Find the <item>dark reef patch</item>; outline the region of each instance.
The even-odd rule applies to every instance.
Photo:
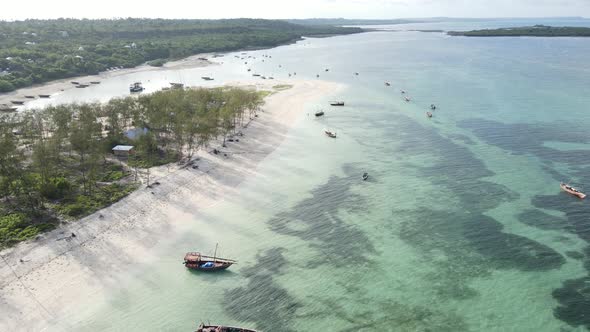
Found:
[[[240,271],[248,280],[247,285],[226,291],[224,295],[224,307],[231,316],[238,320],[255,322],[258,328],[264,331],[290,332],[295,331],[288,327],[297,310],[301,305],[273,280],[273,276],[281,273],[287,262],[282,253],[284,249],[278,248],[267,250],[264,254],[257,256],[257,263]]]
[[[544,230],[559,230],[572,231],[568,223],[567,219],[562,218],[551,215],[537,209],[529,209],[522,212],[518,215],[518,220],[523,223],[532,227]]]
[[[325,256],[326,260],[317,260],[308,267],[313,268],[314,264],[318,265],[327,263],[338,266],[363,262],[369,262],[367,256],[375,251],[368,236],[358,229],[348,224],[337,215],[341,211],[362,213],[366,203],[363,197],[351,192],[351,185],[359,183],[359,174],[363,173],[349,165],[344,167],[346,176],[342,177],[333,176],[324,184],[311,191],[311,197],[303,200],[294,206],[290,211],[278,214],[267,222],[273,231],[282,234],[297,237],[308,242],[310,246],[318,250],[320,254]]]

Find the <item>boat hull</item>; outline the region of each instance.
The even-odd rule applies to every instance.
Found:
[[[569,189],[564,183],[560,184],[560,188],[564,191],[569,194],[577,197],[581,199],[585,199],[586,198],[586,194],[583,193],[575,190]]]

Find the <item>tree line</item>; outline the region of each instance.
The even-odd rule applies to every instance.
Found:
[[[0,248],[35,236],[42,231],[54,228],[63,218],[77,218],[89,214],[122,198],[137,188],[132,171],[133,167],[149,167],[192,158],[196,151],[208,145],[212,140],[225,138],[246,122],[254,118],[263,103],[263,94],[254,90],[235,88],[223,88],[201,89],[174,89],[141,96],[113,99],[104,104],[66,104],[0,116]],[[135,145],[135,153],[127,160],[117,160],[110,149],[119,144]],[[136,135],[128,135],[132,129]]]
[[[327,26],[304,26],[276,20],[244,19],[216,20],[121,19],[117,20],[93,20],[59,19],[57,20],[29,20],[12,22],[0,21],[0,92],[6,92],[36,84],[58,79],[83,75],[93,75],[114,67],[130,68],[151,61],[159,66],[169,59],[176,59],[200,53],[232,51],[238,49],[271,47],[295,41],[303,36],[316,36],[357,33],[363,31],[358,28],[350,28]]]

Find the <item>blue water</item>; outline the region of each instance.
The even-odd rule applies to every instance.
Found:
[[[269,331],[581,331],[590,328],[590,204],[560,192],[559,181],[568,181],[590,192],[590,92],[590,38],[477,38],[449,37],[441,33],[387,31],[319,39],[307,39],[292,45],[247,53],[258,58],[247,65],[229,53],[218,67],[155,75],[177,75],[186,81],[210,72],[220,81],[250,78],[247,69],[280,79],[296,71],[297,78],[320,79],[347,84],[346,90],[308,108],[325,108],[327,115],[320,120],[303,117],[284,143],[260,165],[259,171],[241,186],[236,196],[214,210],[199,215],[214,229],[224,230],[225,252],[241,261],[228,275],[204,276],[177,269],[178,248],[202,244],[189,234],[162,250],[162,258],[113,292],[106,303],[75,321],[81,330],[190,330],[199,319],[238,324]],[[523,25],[519,22],[493,22],[411,24],[396,29],[449,29]],[[320,133],[323,127],[336,128],[339,138],[327,141]],[[344,108],[328,108],[326,100],[346,100]],[[431,120],[425,116],[432,102],[438,106]],[[359,181],[362,172],[370,172],[369,182]],[[577,21],[567,25],[590,25],[588,21]],[[402,100],[402,88],[412,102]],[[262,62],[262,53],[273,56]]]

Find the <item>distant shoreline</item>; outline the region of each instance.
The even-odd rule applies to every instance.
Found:
[[[450,31],[446,34],[453,36],[478,37],[522,37],[526,36],[535,37],[590,37],[590,28],[586,27],[557,27],[541,25],[537,25],[531,26],[509,28],[489,29],[485,29],[465,31]]]

